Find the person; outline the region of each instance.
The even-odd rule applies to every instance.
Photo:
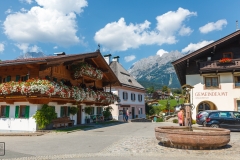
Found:
[[[125,119],[127,123],[128,122],[129,112],[127,108],[126,113]]]
[[[178,113],[178,120],[179,126],[183,126],[183,109],[182,107]]]

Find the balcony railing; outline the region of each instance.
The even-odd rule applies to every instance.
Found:
[[[223,71],[233,71],[240,70],[240,59],[234,59],[230,62],[225,63],[221,63],[217,60],[218,61],[209,61],[199,62],[200,64],[200,72],[205,72],[212,71],[216,72]]]

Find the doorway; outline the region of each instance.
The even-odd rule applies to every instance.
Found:
[[[136,118],[135,117],[135,107],[132,107],[132,119]]]
[[[77,105],[78,110],[77,115],[77,123],[78,125],[81,124],[81,108],[82,108],[80,104],[78,107]]]

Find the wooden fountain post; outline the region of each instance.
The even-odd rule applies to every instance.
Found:
[[[183,85],[182,88],[183,88],[185,92],[185,97],[184,95],[185,100],[184,107],[184,123],[185,121],[184,125],[186,126],[189,126],[189,130],[193,131],[192,130],[192,106],[190,102],[190,92],[193,87],[189,85]]]

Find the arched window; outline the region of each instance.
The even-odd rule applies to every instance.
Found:
[[[207,103],[203,102],[199,104],[198,108],[198,112],[206,110],[210,110],[210,105]]]

